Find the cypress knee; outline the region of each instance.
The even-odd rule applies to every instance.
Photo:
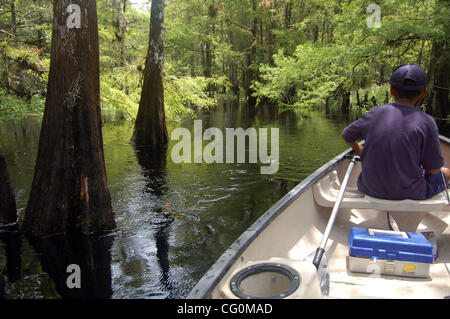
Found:
[[[21,230],[40,236],[45,236],[57,233],[79,232],[92,233],[111,230],[116,227],[106,177],[103,148],[101,113],[100,109],[99,50],[96,0],[55,0],[53,8],[53,32],[51,50],[51,62],[45,108],[32,187]]]

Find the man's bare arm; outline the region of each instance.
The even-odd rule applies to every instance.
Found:
[[[361,156],[361,153],[363,149],[363,145],[362,147],[357,141],[355,141],[351,143],[346,142],[354,151],[356,156]]]

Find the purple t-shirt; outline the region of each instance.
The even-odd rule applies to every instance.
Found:
[[[376,107],[364,114],[362,118],[354,122],[344,129],[343,135],[345,140],[350,143],[362,139],[366,140],[361,156],[362,171],[358,179],[358,189],[369,196],[393,200],[410,199],[420,200],[426,198],[426,183],[421,166],[427,170],[440,169],[444,163],[440,147],[438,128],[433,118],[420,110],[414,107],[394,103]]]

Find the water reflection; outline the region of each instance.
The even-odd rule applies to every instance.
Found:
[[[176,164],[169,157],[175,142],[170,143],[167,151],[157,152],[147,149],[135,149],[129,143],[133,128],[133,122],[108,120],[103,126],[104,146],[108,183],[118,227],[110,253],[107,247],[99,253],[105,261],[94,261],[104,270],[99,270],[101,291],[84,291],[79,297],[100,296],[118,298],[183,298],[226,248],[263,213],[299,182],[324,163],[347,148],[340,135],[347,122],[336,115],[336,120],[305,110],[278,110],[272,107],[259,106],[251,109],[241,99],[227,98],[216,109],[198,111],[198,119],[203,120],[203,128],[216,127],[223,131],[228,127],[280,128],[280,169],[276,175],[260,175],[260,164]],[[38,255],[27,239],[22,238],[20,249],[10,243],[8,263],[18,265],[9,267],[12,277],[19,278],[15,283],[0,280],[0,289],[7,298],[52,298],[62,296],[70,296],[76,292],[65,289],[68,263],[85,262],[91,257],[75,257],[73,243],[34,244],[39,250]],[[16,192],[19,221],[27,202],[32,179],[39,136],[40,120],[27,118],[22,120],[0,120],[0,137],[9,166],[11,180]],[[169,122],[169,135],[177,126],[193,131],[193,119],[186,119],[181,123]],[[6,271],[6,242],[0,242],[0,267]],[[84,255],[93,250],[84,244]],[[97,273],[95,269],[87,268],[86,273]],[[22,250],[15,256],[13,250]],[[56,290],[54,280],[59,282]]]
[[[112,294],[111,275],[111,249],[115,236],[111,233],[102,236],[98,235],[94,236],[79,234],[81,235],[58,235],[47,238],[26,237],[35,250],[41,263],[42,270],[46,272],[53,281],[57,292],[62,298],[71,299],[106,299],[110,298]],[[70,275],[76,275],[76,271],[68,269],[68,265],[78,265],[80,272],[80,288],[69,288],[67,282]]]
[[[3,271],[6,276],[2,276],[4,281],[8,280],[9,283],[13,283],[21,279],[21,251],[22,241],[21,234],[19,233],[17,224],[6,226],[0,227],[0,242],[3,243],[4,247],[6,262],[6,269]],[[2,294],[2,283],[0,283],[0,298]],[[4,289],[6,283],[3,283],[3,291]]]
[[[155,200],[158,204],[154,207],[154,212],[158,218],[151,222],[155,227],[155,235],[156,255],[161,273],[160,280],[160,284],[165,291],[169,292],[168,298],[172,298],[173,289],[170,278],[169,245],[166,232],[173,220],[167,212],[163,211],[164,203],[163,197],[168,189],[166,182],[167,146],[159,146],[155,147],[136,147],[135,150],[139,165],[141,166],[145,180],[145,187],[144,192],[151,195],[155,196]]]

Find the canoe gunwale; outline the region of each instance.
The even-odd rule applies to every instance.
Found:
[[[446,137],[442,135],[439,135],[440,141],[446,143],[448,145],[450,145],[450,138]]]
[[[286,207],[288,206],[317,181],[333,170],[348,154],[352,153],[352,149],[348,149],[334,158],[326,163],[298,184],[275,204],[270,208],[252,224],[249,228],[236,239],[233,243],[218,259],[203,276],[192,289],[186,298],[189,299],[200,299],[211,298],[211,293],[223,277],[232,266],[237,259],[259,234],[263,232],[268,225],[283,212]],[[450,139],[440,134],[439,138],[441,142],[450,145]]]

